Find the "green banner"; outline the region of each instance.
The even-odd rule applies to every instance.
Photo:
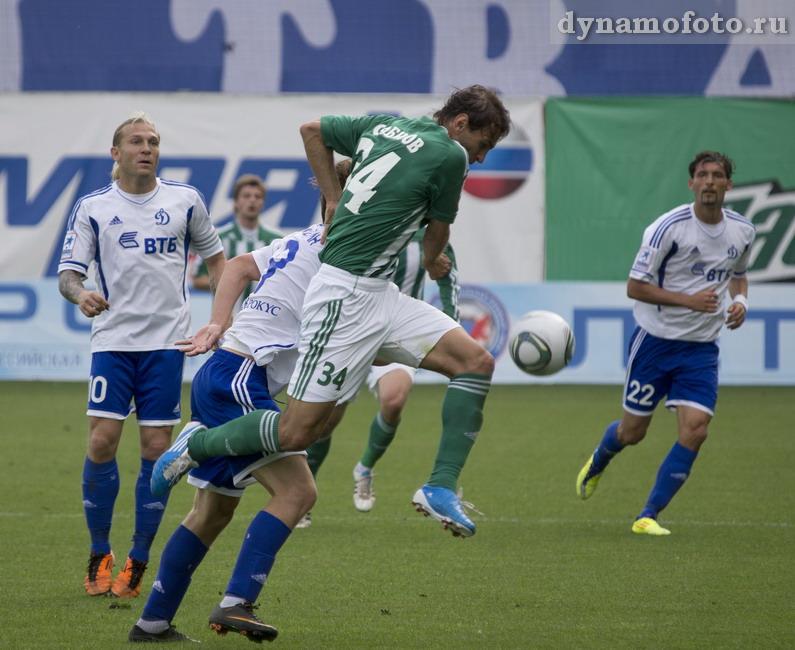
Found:
[[[795,281],[795,101],[687,97],[671,98],[622,98],[550,99],[546,105],[546,280],[625,280],[646,226],[663,213],[693,199],[688,186],[688,165],[696,153],[705,149],[723,151],[735,161],[734,188],[725,201],[757,225],[757,248],[753,257],[750,278],[755,281],[776,280]]]

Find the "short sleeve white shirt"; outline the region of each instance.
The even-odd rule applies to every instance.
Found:
[[[697,312],[681,306],[662,306],[636,301],[632,312],[639,325],[653,335],[661,338],[690,341],[711,341],[718,338],[730,300],[727,289],[731,278],[745,276],[756,229],[751,222],[734,211],[723,209],[723,220],[713,225],[702,223],[696,216],[692,203],[680,206],[658,218],[645,231],[642,244],[629,274],[631,278],[653,284],[667,290],[691,295],[712,287],[719,294],[719,308],[715,313]]]
[[[133,195],[121,191],[115,182],[78,200],[69,218],[58,271],[73,270],[87,277],[92,263],[97,289],[108,301],[111,307],[92,320],[91,351],[144,351],[174,348],[174,341],[189,337],[191,328],[186,273],[189,249],[206,259],[224,251],[210,219],[204,198],[198,190],[188,185],[157,179],[155,189],[147,194]]]
[[[298,357],[298,345],[304,299],[309,282],[317,273],[320,266],[319,254],[323,247],[320,241],[323,231],[323,224],[316,224],[304,230],[293,233],[253,252],[252,256],[262,274],[254,291],[248,296],[235,316],[232,325],[221,340],[220,345],[252,356],[258,365],[267,367],[270,394],[275,395],[288,383]]]

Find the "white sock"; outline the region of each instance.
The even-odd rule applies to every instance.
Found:
[[[236,605],[246,603],[245,599],[237,596],[226,595],[222,600],[219,607],[226,608],[231,607]]]
[[[154,634],[158,634],[168,629],[169,627],[169,622],[163,619],[153,620],[149,620],[139,619],[137,623],[138,627],[147,632]]]

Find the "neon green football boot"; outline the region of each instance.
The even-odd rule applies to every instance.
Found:
[[[594,455],[592,455],[585,464],[577,476],[576,488],[577,495],[584,500],[589,498],[593,494],[602,475],[603,471],[596,473],[592,473]]]
[[[644,534],[658,536],[662,536],[671,534],[671,531],[659,525],[657,521],[650,517],[642,517],[635,521],[632,526],[632,532],[638,534]]]

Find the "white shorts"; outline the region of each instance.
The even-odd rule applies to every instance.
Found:
[[[299,349],[300,359],[291,378],[288,394],[294,399],[310,402],[331,402],[348,401],[365,381],[376,356],[385,361],[399,363],[416,368],[430,351],[446,333],[460,326],[457,322],[432,305],[401,293],[395,284],[387,280],[357,276],[324,263],[310,284],[304,301]]]

